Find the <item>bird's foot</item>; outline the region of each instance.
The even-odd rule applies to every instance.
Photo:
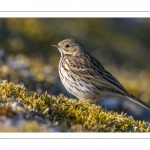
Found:
[[[87,100],[82,101],[75,104],[73,105],[75,106],[79,106],[80,105],[91,101],[91,99],[87,99]]]

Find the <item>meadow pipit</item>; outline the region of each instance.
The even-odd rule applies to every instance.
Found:
[[[59,72],[60,78],[67,91],[74,95],[79,99],[83,101],[88,101],[92,103],[97,103],[100,99],[100,98],[108,96],[118,96],[125,97],[134,102],[148,109],[150,109],[150,105],[137,98],[132,95],[120,84],[118,80],[109,73],[97,59],[90,55],[86,48],[78,41],[70,38],[69,38],[62,41],[57,44],[53,44],[51,45],[57,48],[58,48],[61,54],[61,56],[59,64]]]

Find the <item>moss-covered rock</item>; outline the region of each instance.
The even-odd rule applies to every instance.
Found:
[[[116,112],[104,110],[101,106],[96,106],[93,110],[91,104],[87,103],[82,104],[75,106],[74,104],[78,102],[74,99],[69,99],[61,95],[57,96],[57,97],[50,95],[46,92],[43,94],[38,94],[34,92],[27,90],[24,86],[16,85],[12,83],[7,83],[7,81],[3,81],[0,85],[0,131],[8,132],[12,131],[19,132],[34,132],[34,131],[38,132],[42,131],[55,132],[61,131],[66,132],[150,132],[150,123],[143,121],[135,121],[132,117],[128,117],[123,113],[119,114]]]

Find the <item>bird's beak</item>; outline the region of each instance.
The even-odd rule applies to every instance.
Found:
[[[58,48],[58,44],[49,44],[52,46]]]

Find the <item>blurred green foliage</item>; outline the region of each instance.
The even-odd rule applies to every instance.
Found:
[[[29,56],[39,54],[44,56],[44,60],[50,59],[50,61],[55,67],[58,62],[59,56],[58,51],[47,45],[50,43],[56,43],[68,37],[77,39],[86,46],[91,53],[105,64],[114,64],[118,66],[124,66],[128,68],[132,68],[135,67],[141,69],[145,69],[150,72],[150,45],[149,41],[150,37],[149,30],[150,32],[150,19],[142,19],[138,18],[134,19],[122,18],[83,18],[5,18],[0,18],[0,47],[4,49],[8,52],[15,53],[23,53]]]

